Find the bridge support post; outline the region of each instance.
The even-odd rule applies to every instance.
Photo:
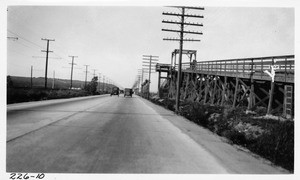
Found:
[[[187,73],[186,77],[185,75],[185,82],[186,82],[184,90],[184,94],[183,99],[186,99],[187,97],[187,93],[190,81],[190,73]]]
[[[206,81],[205,90],[204,100],[203,104],[206,104],[207,99],[207,95],[209,92],[208,93],[209,89],[209,77],[208,77],[204,80]]]
[[[216,92],[217,80],[217,76],[215,76],[215,78],[214,76],[212,80],[214,85],[211,99],[211,104],[213,105],[215,101]]]
[[[269,92],[269,99],[267,111],[267,114],[271,114],[272,108],[273,98],[274,90],[275,82],[271,81],[271,88]]]
[[[252,75],[251,77],[251,82],[250,91],[249,98],[248,102],[249,102],[247,109],[250,110],[254,107],[255,103],[255,99],[254,86],[254,81]]]
[[[227,76],[224,77],[224,82],[222,88],[223,86],[222,91],[222,95],[221,106],[225,105],[224,104],[225,98],[226,89],[227,85]]]
[[[238,88],[238,83],[239,85],[238,81],[239,83],[239,79],[237,76],[236,79],[235,89],[233,103],[232,107],[235,107],[236,105],[237,98]]]
[[[202,85],[203,75],[201,74],[202,75],[198,75],[200,76],[200,80],[198,89],[197,100],[195,101],[200,102],[201,101],[202,95]]]
[[[158,80],[158,97],[161,98],[161,90],[160,86],[161,80],[161,71],[159,71]]]

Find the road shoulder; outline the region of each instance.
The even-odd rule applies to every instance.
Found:
[[[151,102],[147,100],[141,98],[139,99],[149,106],[164,118],[170,122],[184,133],[188,135],[192,139],[204,148],[213,155],[214,155],[219,162],[228,168],[230,173],[263,174],[286,174],[290,172],[280,167],[274,165],[269,161],[257,155],[252,153],[246,149],[242,147],[235,145],[230,145],[226,139],[217,135],[210,131],[196,124],[181,116],[176,115],[175,113]]]

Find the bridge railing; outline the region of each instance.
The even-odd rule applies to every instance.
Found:
[[[182,63],[182,70],[187,71],[201,72],[206,74],[219,75],[244,77],[248,77],[252,76],[257,79],[266,79],[271,78],[263,71],[267,70],[270,71],[272,65],[274,68],[276,73],[275,80],[287,82],[288,81],[293,81],[294,71],[295,66],[294,65],[294,55],[289,55],[287,56],[260,57],[256,58],[234,59],[223,60],[207,61],[203,61],[195,63]]]

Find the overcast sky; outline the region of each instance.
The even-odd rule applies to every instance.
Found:
[[[124,87],[131,87],[134,83],[138,70],[142,68],[142,55],[152,55],[159,56],[159,62],[170,63],[171,52],[179,47],[179,42],[163,41],[163,37],[178,37],[178,33],[162,32],[161,28],[180,29],[175,25],[162,24],[163,19],[177,19],[162,15],[162,11],[178,12],[178,9],[163,7],[125,6],[9,6],[7,14],[7,36],[20,38],[15,41],[11,39],[7,39],[7,75],[30,77],[30,67],[34,66],[34,77],[44,77],[45,63],[45,55],[41,50],[46,50],[46,41],[42,41],[41,38],[56,39],[50,42],[50,50],[55,52],[50,54],[48,76],[51,77],[54,70],[57,78],[70,79],[70,55],[79,56],[75,58],[76,68],[82,69],[74,69],[74,79],[84,80],[84,65],[89,65],[89,81],[92,77],[93,69],[97,69],[96,74],[104,75]],[[208,60],[252,57],[286,55],[294,54],[294,8],[228,7],[215,7],[209,6],[203,11],[190,11],[186,13],[204,15],[203,19],[190,18],[185,21],[203,23],[203,27],[194,28],[185,27],[189,30],[203,31],[203,35],[186,35],[187,38],[201,39],[201,42],[184,42],[184,49],[197,50],[197,61]],[[151,91],[157,91],[157,75],[153,73]]]

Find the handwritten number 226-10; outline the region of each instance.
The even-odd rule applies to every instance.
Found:
[[[23,174],[21,173],[11,173],[10,175],[10,179],[14,179],[12,180],[19,179],[26,179],[33,178],[38,179],[42,179],[46,176],[42,173],[38,174],[35,176],[29,176],[28,173]]]

